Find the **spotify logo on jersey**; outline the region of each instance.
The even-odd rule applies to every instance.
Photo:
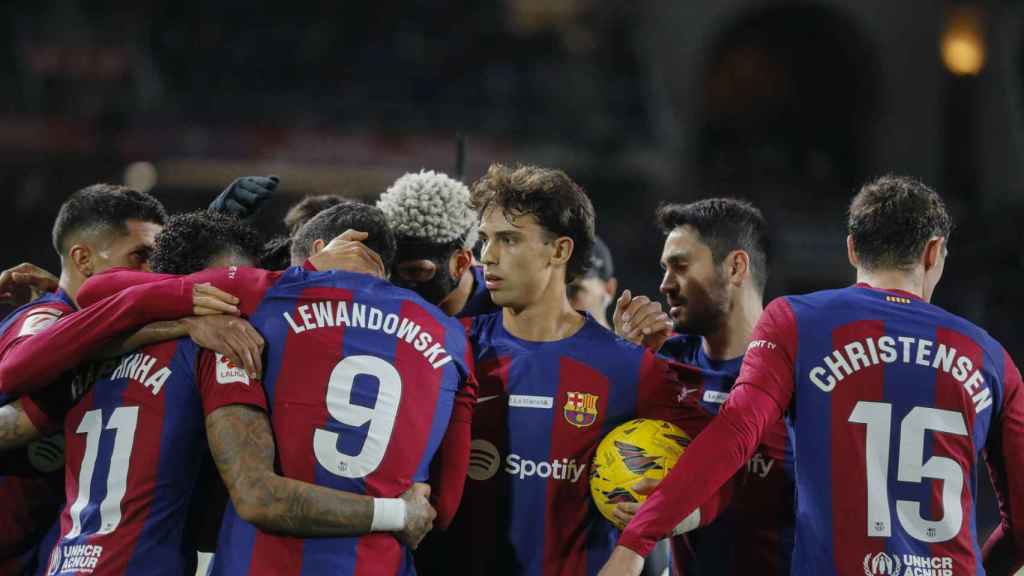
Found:
[[[59,433],[30,443],[27,448],[27,453],[30,464],[38,471],[44,473],[49,473],[54,472],[62,468],[64,464],[64,451],[65,443],[63,433]]]
[[[497,448],[489,441],[482,439],[474,439],[471,444],[468,473],[467,474],[470,479],[481,481],[490,479],[496,474],[499,468],[501,459]]]

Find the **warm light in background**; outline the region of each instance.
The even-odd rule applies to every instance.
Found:
[[[158,178],[157,168],[151,162],[135,162],[125,167],[123,178],[125,186],[141,192],[149,192],[157,184]]]
[[[983,26],[983,17],[980,9],[976,6],[964,5],[955,5],[948,8],[945,28],[941,40],[941,54],[943,63],[949,71],[958,76],[976,75],[984,68],[986,53],[986,47]]]

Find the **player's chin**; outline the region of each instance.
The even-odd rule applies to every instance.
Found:
[[[492,301],[499,306],[508,306],[514,304],[516,300],[515,295],[500,286],[496,288],[487,288]]]

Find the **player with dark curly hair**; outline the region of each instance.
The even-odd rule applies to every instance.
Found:
[[[158,236],[150,260],[150,264],[154,272],[179,275],[186,275],[212,266],[251,265],[257,261],[262,250],[259,234],[255,229],[235,218],[215,212],[196,211],[173,216]]]
[[[415,546],[429,529],[435,514],[426,497],[427,470],[435,452],[442,468],[431,476],[440,524],[449,522],[459,501],[469,456],[469,418],[475,397],[475,383],[465,363],[465,337],[461,326],[411,292],[389,284],[381,277],[394,252],[395,241],[380,209],[363,204],[342,203],[318,214],[296,234],[292,253],[305,264],[279,273],[240,267],[219,268],[186,277],[195,282],[207,281],[239,295],[241,309],[268,341],[265,394],[256,380],[221,358],[198,362],[199,387],[221,400],[203,400],[209,446],[233,501],[226,513],[214,566],[215,573],[241,574],[264,567],[281,574],[298,573],[298,569],[350,573],[356,546],[377,550],[374,559],[395,569],[412,564],[407,546]],[[354,419],[366,417],[365,407],[337,401],[349,384],[366,381],[366,375],[379,383],[375,390],[358,388],[375,411],[361,448],[340,453],[336,439]],[[381,252],[371,275],[333,269],[338,255],[353,247],[346,237],[356,238]],[[144,279],[129,272],[98,277],[82,294],[93,299]],[[292,481],[275,475],[275,448],[266,414],[268,408],[275,429],[289,432],[278,436],[277,468]],[[203,241],[203,254],[234,257],[239,249],[218,250],[215,243]],[[169,246],[176,259],[165,264],[169,269],[194,260],[190,254]],[[187,239],[171,221],[172,233],[158,239],[158,245]],[[144,399],[149,392],[146,378],[127,387]],[[191,364],[164,360],[168,354],[156,354],[159,364],[150,370]],[[62,542],[73,551],[80,532]],[[196,237],[215,236],[217,231],[192,232]],[[364,231],[332,239],[350,228]],[[214,379],[215,385],[205,386],[203,377]],[[208,221],[210,215],[196,215],[197,221]],[[165,393],[173,386],[160,384]]]
[[[425,498],[425,487],[408,488],[387,502],[377,502],[370,496],[345,492],[282,477],[275,470],[275,445],[267,412],[266,395],[260,382],[219,354],[199,349],[191,340],[186,338],[146,346],[96,370],[97,380],[76,404],[60,411],[28,401],[21,415],[2,412],[0,421],[28,417],[30,422],[0,439],[0,447],[9,447],[34,437],[39,431],[62,423],[69,449],[68,476],[79,481],[70,485],[64,515],[69,518],[50,562],[56,572],[85,562],[98,575],[135,571],[139,562],[147,562],[146,573],[179,574],[194,570],[194,546],[182,531],[200,472],[201,457],[207,444],[230,495],[232,517],[275,534],[303,537],[367,534],[376,527],[402,533],[413,543],[429,528],[434,512]],[[159,273],[193,273],[212,267],[211,277],[276,282],[283,274],[237,268],[255,263],[260,247],[255,230],[237,220],[217,213],[202,211],[172,217],[156,240],[154,264]],[[91,453],[85,444],[105,433],[94,425],[95,419],[109,417],[115,438],[113,450]],[[96,474],[104,474],[117,491],[95,497],[88,488]],[[94,550],[89,561],[78,556],[86,542]],[[374,506],[394,510],[387,524],[377,518],[384,515]],[[262,298],[244,298],[250,314]],[[85,290],[82,300],[89,303],[99,292]],[[372,230],[375,220],[357,223]]]

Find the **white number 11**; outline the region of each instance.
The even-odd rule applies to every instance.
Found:
[[[106,429],[116,431],[107,476],[105,497],[100,504],[100,526],[97,534],[105,534],[115,531],[121,520],[121,502],[125,495],[130,460],[138,417],[139,407],[116,407],[109,418]],[[78,479],[78,495],[69,512],[73,526],[63,538],[70,539],[78,536],[82,529],[82,512],[90,502],[92,478],[96,467],[103,424],[102,409],[95,409],[85,413],[76,431],[77,434],[86,434],[86,444]]]

